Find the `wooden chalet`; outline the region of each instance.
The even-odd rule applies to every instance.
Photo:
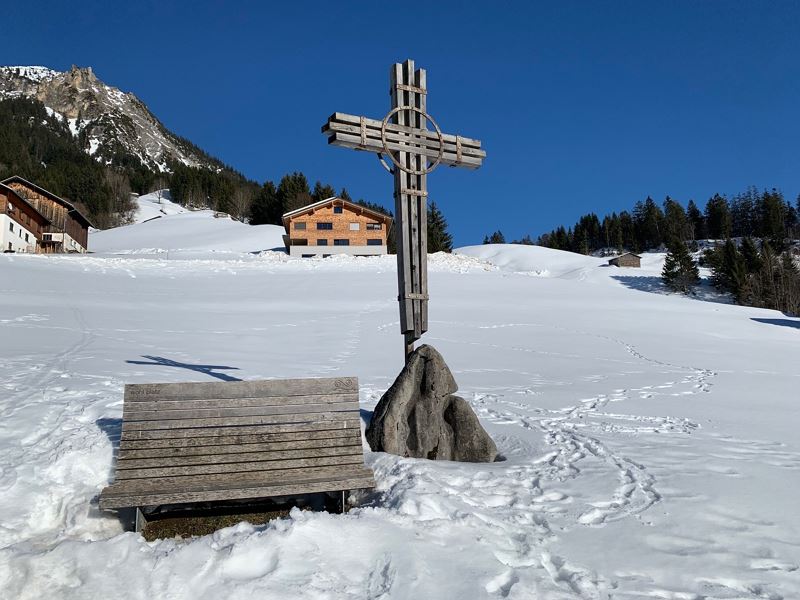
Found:
[[[51,222],[23,197],[10,187],[0,184],[0,252],[11,252],[34,253],[39,251],[43,233]]]
[[[629,252],[613,258],[608,261],[609,266],[641,268],[641,256]]]
[[[283,236],[286,248],[291,256],[311,257],[316,256],[329,256],[333,254],[347,254],[361,256],[386,254],[388,233],[393,220],[386,215],[349,201],[336,197],[331,197],[283,214],[283,224],[287,233]]]
[[[91,222],[71,203],[48,191],[18,176],[13,176],[0,183],[10,188],[23,198],[49,221],[44,228],[39,246],[39,253],[86,253],[88,248],[88,228],[92,226]]]

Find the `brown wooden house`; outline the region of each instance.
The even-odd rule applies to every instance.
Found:
[[[335,254],[347,254],[361,256],[386,254],[388,233],[393,220],[386,215],[337,197],[331,197],[283,214],[283,224],[285,228],[284,242],[290,255],[303,257],[324,256]]]
[[[93,225],[73,204],[42,188],[18,176],[13,176],[1,182],[6,186],[13,189],[16,193],[22,197],[49,221],[42,233],[42,238],[40,244],[40,252],[47,253],[55,253],[72,252],[85,253],[88,248],[88,228]]]
[[[641,256],[629,252],[613,258],[608,261],[610,266],[641,268]]]
[[[0,252],[11,252],[38,253],[40,248],[43,232],[51,222],[24,198],[13,189],[0,183]]]

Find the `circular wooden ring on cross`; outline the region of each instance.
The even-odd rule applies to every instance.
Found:
[[[414,175],[426,175],[433,171],[439,164],[443,158],[444,144],[443,136],[440,128],[430,115],[421,109],[413,106],[400,106],[391,110],[383,119],[381,129],[381,140],[385,154],[388,155],[394,165],[398,168],[407,173]],[[409,110],[418,113],[433,125],[439,140],[439,144],[438,155],[434,161],[424,169],[418,170],[406,168],[397,160],[387,146],[386,129],[390,118],[401,110]]]

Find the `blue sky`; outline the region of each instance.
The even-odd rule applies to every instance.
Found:
[[[58,69],[91,65],[102,80],[139,96],[170,129],[188,138],[254,180],[278,179],[287,171],[296,170],[392,208],[392,181],[372,156],[329,146],[318,130],[331,112],[340,111],[382,118],[389,108],[388,71],[391,63],[411,58],[428,70],[428,109],[445,131],[481,139],[489,156],[480,171],[441,168],[428,178],[431,197],[441,205],[458,245],[480,242],[484,235],[500,228],[508,239],[543,233],[559,224],[572,224],[582,213],[620,211],[649,195],[661,202],[667,194],[685,203],[691,198],[703,203],[716,192],[731,195],[750,186],[777,187],[794,200],[800,189],[800,3],[779,1],[609,2],[429,2],[414,15],[410,5],[376,2],[353,3],[177,2],[142,0],[136,3],[19,1],[5,7],[2,64],[39,64]]]

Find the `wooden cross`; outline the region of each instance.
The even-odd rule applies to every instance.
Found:
[[[424,69],[414,69],[414,61],[393,64],[390,73],[391,109],[382,121],[335,112],[321,130],[327,135],[329,144],[376,153],[386,169],[394,175],[395,225],[398,272],[398,298],[400,305],[400,325],[404,338],[406,360],[414,348],[414,343],[428,330],[427,243],[427,175],[440,164],[473,169],[480,167],[486,154],[481,148],[480,141],[455,135],[444,134],[426,110],[426,73]],[[385,157],[389,158],[391,165],[386,162]],[[428,130],[427,123],[434,128]]]

